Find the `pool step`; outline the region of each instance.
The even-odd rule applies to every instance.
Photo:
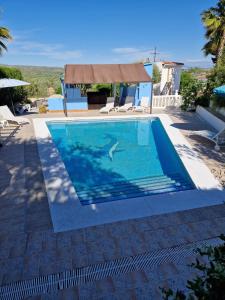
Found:
[[[91,187],[92,188],[77,192],[79,198],[82,204],[86,205],[94,203],[99,203],[112,201],[138,197],[147,196],[156,194],[172,192],[191,189],[193,188],[192,184],[178,174],[174,174],[170,176],[163,175],[161,176],[147,177],[134,180],[114,182],[110,184],[105,184]]]

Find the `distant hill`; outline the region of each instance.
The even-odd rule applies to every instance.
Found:
[[[63,74],[64,73],[64,69],[59,67],[54,67],[34,66],[14,65],[11,67],[15,67],[21,70],[24,80],[30,82],[31,86],[27,87],[28,92],[30,97],[44,97],[48,96],[48,90],[49,88],[53,88],[56,93],[60,93],[60,78]]]
[[[194,67],[196,68],[192,68],[184,69],[183,72],[186,72],[191,74],[197,79],[202,81],[206,81],[207,79],[207,77],[211,70],[210,68],[200,68]]]

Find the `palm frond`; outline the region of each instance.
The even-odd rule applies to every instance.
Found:
[[[225,0],[221,0],[218,2],[216,7],[212,7],[207,10],[203,11],[201,15],[202,21],[206,31],[205,32],[205,36],[208,41],[204,46],[203,49],[202,49],[205,55],[210,55],[219,56],[224,43],[224,39],[223,39],[225,32]]]
[[[6,39],[11,40],[12,38],[12,37],[8,29],[4,27],[0,27],[0,37]]]

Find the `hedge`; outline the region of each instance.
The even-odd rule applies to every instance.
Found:
[[[26,101],[27,97],[27,93],[24,87],[16,87],[12,88],[4,88],[0,89],[0,105],[8,105],[11,109],[11,97],[14,104],[18,102],[22,103]],[[14,67],[2,66],[0,66],[0,78],[10,78],[14,79],[23,80],[23,78],[22,74],[20,70]]]

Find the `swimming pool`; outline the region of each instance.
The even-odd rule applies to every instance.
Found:
[[[140,118],[136,119],[131,119],[74,121],[66,122],[52,121],[46,122],[53,140],[59,152],[82,205],[94,204],[132,198],[164,193],[193,189],[194,185],[191,179],[165,131],[159,118]]]

